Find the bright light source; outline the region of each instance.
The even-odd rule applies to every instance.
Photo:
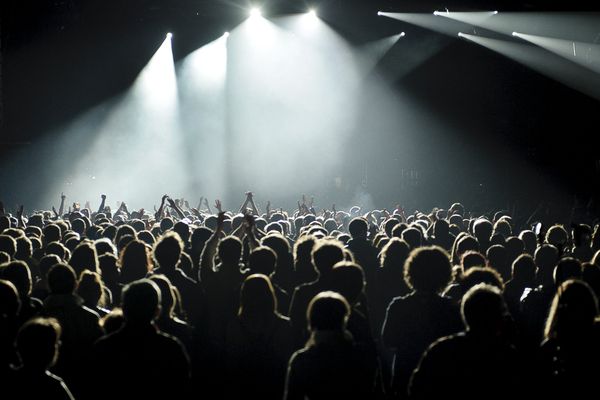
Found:
[[[498,11],[493,11],[493,15],[494,15],[498,14]]]
[[[517,36],[520,35],[516,32],[512,32],[512,36]]]
[[[458,37],[464,37],[464,34],[462,32],[458,32]]]
[[[440,12],[436,11],[434,11],[433,14],[435,16],[439,16],[440,14]]]
[[[262,16],[262,13],[260,9],[258,8],[252,8],[250,11],[250,17],[257,18]]]
[[[381,11],[378,11],[377,14],[379,16],[383,15]]]
[[[310,9],[307,14],[312,18],[317,18],[317,14],[315,9]]]
[[[223,36],[224,38],[228,38],[230,34],[229,32],[224,32]]]
[[[401,32],[399,36],[400,38],[405,36],[405,32]]]
[[[166,35],[166,39],[170,39],[168,40],[172,39],[172,35],[173,36],[171,32],[168,32]]]

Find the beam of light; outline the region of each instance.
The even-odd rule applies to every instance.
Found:
[[[400,33],[383,38],[363,45],[359,50],[360,54],[363,58],[365,72],[370,72],[375,65],[390,51],[399,40],[405,36],[405,32],[400,32]]]
[[[440,16],[461,22],[467,24],[475,26],[484,26],[485,22],[494,16],[499,13],[496,11],[488,11],[484,12],[441,12],[434,15]]]
[[[220,196],[225,192],[226,178],[224,174],[225,156],[226,106],[225,91],[227,72],[227,47],[230,35],[227,31],[221,37],[191,53],[178,63],[177,70],[179,88],[180,116],[181,133],[184,144],[182,151],[183,159],[185,160],[188,192],[197,196],[201,194],[206,195]]]
[[[576,41],[587,42],[594,42],[598,40],[598,26],[600,26],[600,13],[596,12],[502,12],[481,22],[480,26],[486,29],[496,32],[508,35],[515,31],[545,37],[553,37]]]
[[[379,15],[402,21],[411,24],[437,32],[454,37],[458,31],[469,29],[472,25],[452,18],[438,18],[438,16],[444,15],[445,16],[450,13],[437,11],[432,14],[428,13],[400,13],[380,12]]]
[[[600,99],[600,75],[593,72],[545,50],[530,44],[516,43],[512,41],[494,39],[462,33],[462,37],[514,60],[538,72],[596,99]],[[522,37],[522,34],[516,32],[515,36]]]
[[[72,201],[94,201],[97,194],[106,193],[112,201],[127,200],[131,210],[157,202],[165,191],[170,191],[175,195],[182,187],[184,172],[177,160],[181,147],[177,117],[178,103],[178,93],[170,39],[166,38],[162,44],[139,74],[129,90],[118,98],[83,115],[56,132],[56,156],[48,160],[47,168],[54,172],[52,190],[44,200],[45,204],[55,203],[56,191],[66,193]]]
[[[307,15],[311,18],[318,18],[318,17],[317,13],[315,9],[310,9],[307,13]]]
[[[250,18],[255,18],[253,19],[261,18],[262,16],[262,11],[259,9],[261,8],[254,7],[253,9],[252,7],[249,13]]]
[[[260,27],[244,21],[232,34],[229,41],[227,88],[228,164],[232,171],[228,187],[235,192],[252,188],[259,193],[266,193],[286,199],[301,188],[307,192],[323,189],[340,173],[344,159],[343,144],[352,130],[361,77],[352,50],[335,32],[319,19],[315,17],[313,29],[305,30],[306,14],[260,21]]]
[[[582,66],[590,69],[600,74],[600,45],[596,44],[553,38],[527,34],[523,33],[513,32],[513,35],[529,42],[567,59]]]

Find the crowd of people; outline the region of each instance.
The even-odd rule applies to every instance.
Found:
[[[125,203],[111,211],[103,194],[97,210],[74,203],[67,209],[64,194],[58,210],[8,213],[0,202],[0,391],[2,398],[86,399],[136,398],[159,399],[215,398],[304,399],[407,399],[529,396],[574,397],[596,392],[595,379],[600,374],[600,332],[598,302],[600,291],[600,228],[596,221],[567,225],[569,220],[546,227],[519,226],[506,211],[472,217],[460,203],[427,212],[364,210],[317,209],[304,196],[293,211],[270,208],[260,212],[250,191],[239,210],[225,211],[217,199],[212,209],[206,198],[193,208],[187,200],[164,197],[154,214],[143,209],[130,211]]]

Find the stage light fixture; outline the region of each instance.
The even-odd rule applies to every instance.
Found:
[[[173,36],[171,32],[168,32],[166,35],[166,39],[170,39],[168,40],[172,39],[172,35]]]
[[[317,18],[317,13],[315,9],[309,9],[308,13],[307,13],[309,17],[313,18]]]
[[[401,38],[405,36],[406,35],[405,32],[401,32],[399,36]]]
[[[260,9],[255,7],[250,10],[250,17],[257,18],[261,17],[262,15],[262,13]]]

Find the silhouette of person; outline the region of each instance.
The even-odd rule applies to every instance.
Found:
[[[99,399],[114,398],[126,399],[131,398],[150,399],[183,398],[188,395],[190,368],[188,356],[181,342],[175,338],[159,331],[153,322],[160,315],[161,305],[160,288],[148,278],[129,283],[123,290],[122,305],[125,323],[121,329],[101,338],[95,343],[93,351],[93,364],[98,376],[102,376],[108,384],[94,386],[94,396]]]
[[[40,398],[52,400],[73,400],[73,396],[64,381],[59,377],[47,371],[56,361],[59,353],[61,328],[57,320],[52,318],[41,318],[37,317],[30,320],[24,324],[18,332],[15,344],[21,362],[19,367],[8,374],[7,385],[2,390],[6,393],[25,399],[35,399]]]
[[[480,284],[470,289],[463,298],[461,306],[461,314],[466,329],[462,332],[439,339],[432,344],[423,355],[411,378],[409,386],[409,398],[415,399],[447,398],[480,399],[483,392],[489,397],[503,399],[513,395],[517,389],[522,389],[519,378],[522,372],[519,368],[521,364],[518,354],[513,346],[506,338],[507,318],[510,317],[500,289],[492,285]]]
[[[277,312],[277,298],[272,284],[268,276],[261,274],[253,274],[246,278],[241,288],[240,305],[237,317],[230,321],[226,334],[226,340],[227,374],[235,384],[229,385],[226,398],[239,398],[243,397],[267,399],[281,399],[284,387],[286,366],[292,351],[291,331],[289,319]]]
[[[288,400],[301,399],[363,399],[372,397],[374,388],[374,378],[376,366],[369,362],[368,353],[353,341],[352,335],[346,330],[346,324],[350,314],[350,306],[344,297],[336,292],[327,291],[320,293],[312,299],[308,307],[307,316],[310,329],[310,338],[304,348],[294,353],[289,362],[284,399]]]
[[[440,247],[433,246],[418,249],[412,251],[404,266],[405,279],[407,284],[413,291],[408,295],[393,299],[388,307],[382,330],[383,344],[394,352],[393,373],[391,388],[394,394],[402,397],[406,395],[408,381],[422,354],[432,342],[439,338],[460,331],[460,320],[458,306],[449,298],[445,297],[440,294],[448,285],[452,277],[452,270],[448,253]]]

